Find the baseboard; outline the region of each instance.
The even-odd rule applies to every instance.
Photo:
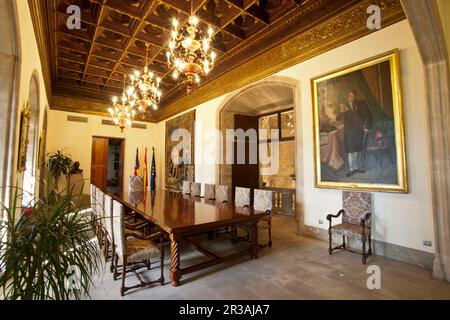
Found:
[[[434,254],[389,243],[376,240],[373,240],[372,244],[373,248],[373,254],[414,265],[431,270],[433,269]],[[300,235],[328,242],[328,230],[327,230],[305,225],[300,229]],[[361,250],[361,244],[360,240],[350,239],[347,242],[348,247],[355,250]],[[339,246],[342,242],[342,237],[337,238],[333,238],[333,243]]]

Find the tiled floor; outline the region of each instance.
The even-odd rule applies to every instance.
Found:
[[[230,264],[223,264],[185,276],[180,287],[174,288],[169,283],[168,269],[170,261],[167,256],[165,267],[166,285],[130,291],[124,298],[120,297],[120,281],[113,282],[111,273],[102,274],[91,294],[92,299],[194,299],[349,299],[450,299],[450,284],[432,280],[431,271],[381,257],[376,256],[369,258],[368,265],[378,265],[381,270],[381,290],[371,290],[367,289],[367,266],[363,266],[359,255],[347,252],[337,252],[332,256],[328,256],[327,243],[320,241],[295,235],[295,218],[278,216],[274,220],[274,248],[261,250],[258,260],[240,259]],[[212,248],[219,249],[223,252],[236,249],[225,237],[211,241],[203,237],[204,242]],[[205,259],[199,253],[191,251],[186,246],[182,258],[182,265],[187,265]],[[155,269],[144,272],[144,278],[151,280],[158,278],[159,268],[155,262]],[[127,284],[137,283],[133,274],[127,276]]]

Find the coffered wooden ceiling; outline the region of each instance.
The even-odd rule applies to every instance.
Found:
[[[201,19],[200,28],[212,26],[215,31],[213,46],[218,54],[217,64],[215,68],[207,77],[202,79],[201,86],[214,81],[232,70],[257,57],[268,50],[364,1],[360,0],[196,0],[192,2],[187,0],[29,0],[31,10],[42,58],[47,60],[49,75],[47,75],[50,94],[55,102],[50,107],[72,111],[91,113],[106,113],[106,107],[110,102],[113,95],[121,95],[124,76],[129,74],[145,65],[146,43],[150,43],[150,68],[162,78],[163,99],[160,105],[161,111],[147,116],[144,120],[153,121],[164,118],[164,109],[182,99],[188,99],[184,85],[173,80],[165,59],[165,53],[171,30],[171,20],[176,16],[182,23],[188,20],[192,6],[194,13]],[[69,30],[66,25],[69,16],[66,12],[69,5],[78,5],[81,9],[81,30]],[[397,0],[378,2],[394,4],[399,5]],[[404,19],[402,11],[396,20]],[[220,84],[214,86],[220,91]],[[191,95],[195,97],[195,90]]]

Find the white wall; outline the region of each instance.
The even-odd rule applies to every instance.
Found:
[[[142,129],[126,128],[123,134],[117,126],[102,125],[102,119],[111,120],[107,117],[89,115],[83,115],[72,113],[53,110],[49,112],[49,120],[47,150],[51,152],[59,150],[71,155],[73,160],[80,162],[80,167],[83,171],[83,179],[90,179],[91,167],[91,154],[92,140],[93,136],[117,138],[125,139],[124,170],[124,190],[127,190],[129,182],[129,177],[133,175],[135,163],[136,148],[139,148],[140,163],[142,169],[144,164],[144,156],[145,148],[148,148],[148,161],[149,175],[151,166],[152,146],[156,147],[155,129],[156,125],[147,123],[147,130]],[[69,115],[88,118],[88,123],[69,122],[66,117]],[[83,193],[88,193],[89,189],[86,185]]]
[[[42,66],[40,60],[36,41],[30,13],[27,1],[15,1],[17,7],[18,17],[18,28],[20,36],[20,55],[21,59],[20,72],[20,82],[18,90],[18,113],[20,113],[25,103],[29,99],[30,83],[33,73],[37,74],[39,85],[39,130],[36,138],[39,139],[42,130],[44,111],[48,104],[42,72]],[[17,167],[17,152],[19,136],[20,120],[20,116],[17,116],[15,140],[14,160],[13,171],[13,182],[19,186],[22,186],[23,173],[19,174],[16,169]],[[37,159],[38,146],[36,152],[35,158]]]
[[[278,73],[277,75],[292,78],[300,82],[299,103],[297,107],[297,136],[303,136],[303,150],[298,151],[299,156],[303,156],[304,168],[304,195],[305,225],[326,229],[325,225],[319,225],[319,219],[324,220],[326,214],[337,212],[341,205],[341,190],[314,189],[314,159],[311,86],[309,81],[317,76],[383,53],[396,48],[400,49],[406,130],[407,165],[410,190],[409,194],[374,193],[374,239],[402,246],[430,252],[434,252],[433,248],[423,246],[423,240],[434,240],[433,229],[430,183],[430,166],[428,156],[429,147],[427,143],[428,131],[426,120],[426,108],[423,66],[409,26],[406,20]],[[197,119],[201,121],[204,128],[217,128],[217,114],[219,106],[234,93],[215,99],[196,107]],[[196,165],[196,181],[206,183],[216,183],[216,166]],[[159,146],[159,155],[164,153],[164,123],[159,123],[156,129],[162,142]],[[203,138],[196,134],[196,160],[202,151],[198,144]],[[161,159],[158,170],[163,178],[164,159]]]

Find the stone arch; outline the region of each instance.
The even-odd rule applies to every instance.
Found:
[[[299,81],[293,78],[282,76],[272,76],[245,87],[230,94],[225,97],[218,109],[216,122],[218,130],[222,133],[222,137],[226,137],[224,131],[228,128],[234,128],[234,119],[227,112],[233,108],[233,104],[241,97],[246,95],[257,89],[275,87],[282,89],[283,88],[291,90],[291,97],[286,99],[286,106],[274,106],[274,108],[283,108],[291,104],[295,112],[296,134],[295,171],[296,181],[296,215],[300,231],[304,223],[304,211],[303,207],[304,202],[303,169],[303,151],[302,114],[300,106],[300,86]],[[231,165],[223,164],[224,155],[221,151],[218,155],[219,159],[216,171],[216,180],[218,184],[231,185]],[[246,112],[241,107],[240,112],[245,114]],[[223,150],[220,146],[217,150]],[[223,141],[218,142],[224,145],[225,148]]]
[[[29,88],[30,116],[31,114],[29,133],[29,143],[27,153],[26,169],[23,175],[23,183],[24,197],[23,204],[28,205],[33,199],[36,193],[38,169],[39,129],[40,103],[40,88],[38,72],[35,70],[31,77]]]
[[[9,200],[9,192],[7,187],[13,184],[15,169],[14,157],[16,148],[15,141],[15,137],[16,125],[18,117],[18,91],[20,80],[20,67],[21,63],[20,52],[19,26],[17,8],[16,2],[12,0],[0,0],[0,10],[1,14],[0,25],[0,56],[0,83],[2,84],[0,88],[0,113],[5,116],[0,117],[0,203],[7,203]]]

